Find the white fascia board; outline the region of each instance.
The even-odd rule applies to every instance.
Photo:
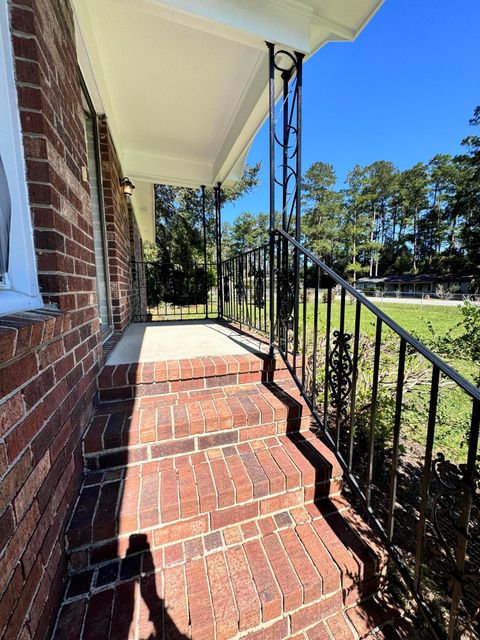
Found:
[[[213,168],[214,182],[222,182],[226,180],[239,158],[251,144],[253,139],[265,120],[266,114],[265,110],[268,106],[268,57],[269,53],[265,52],[258,62],[255,74],[250,83],[248,90],[244,95],[232,121],[219,151]]]
[[[96,113],[101,115],[105,114],[105,109],[98,85],[94,73],[89,55],[86,48],[85,42],[79,22],[76,13],[74,13],[74,22],[75,34],[77,57],[77,61],[84,81]]]
[[[234,187],[242,178],[247,157],[250,149],[250,144],[244,151],[242,155],[238,159],[236,163],[231,170],[228,175],[226,179],[222,183],[225,188]]]
[[[256,68],[256,77],[252,79],[243,97],[217,155],[214,167],[215,182],[228,180],[230,183],[233,179],[233,173],[238,174],[240,160],[243,158],[243,167],[246,160],[246,151],[251,145],[254,138],[265,121],[268,114],[268,56],[266,52],[263,58]],[[353,41],[373,17],[383,3],[383,0],[379,0],[372,10],[355,29],[350,28],[321,16],[312,11],[309,15],[311,41],[309,51],[306,55],[304,61],[329,42],[338,41]],[[276,81],[276,102],[279,98],[281,93],[281,83]],[[278,2],[293,3],[292,0],[275,0]]]
[[[77,55],[79,66],[98,115],[107,115],[109,128],[121,166],[123,164],[123,151],[122,138],[116,122],[115,112],[108,88],[108,84],[99,51],[98,40],[95,30],[95,22],[89,10],[88,3],[83,0],[74,0],[75,30],[77,45]]]
[[[249,84],[248,88],[245,92],[232,120],[218,153],[214,165],[214,182],[222,182],[232,178],[231,174],[235,167],[238,171],[239,158],[246,158],[246,152],[251,145],[256,135],[268,116],[268,67],[269,63],[267,50],[265,50],[259,59]],[[275,101],[279,99],[282,93],[282,83],[276,76],[276,92]]]
[[[323,32],[325,31],[332,36],[329,40],[338,40],[351,41],[355,39],[358,34],[356,30],[351,29],[321,16],[314,14],[311,21],[313,26],[318,28]],[[320,47],[317,44],[317,49]]]
[[[246,152],[251,145],[256,135],[268,116],[268,88],[269,59],[266,45],[264,51],[260,54],[247,87],[236,110],[216,157],[214,165],[214,182],[223,182],[231,177],[231,172],[238,167],[239,158],[246,157]],[[282,82],[276,77],[276,89],[275,102],[279,99],[282,93]],[[282,58],[276,60],[282,64]],[[280,75],[277,71],[276,76]]]
[[[154,201],[154,184],[150,182],[136,181],[134,191],[131,200],[133,210],[139,229],[143,241],[155,242],[155,219],[154,214],[155,210]]]
[[[354,39],[363,31],[366,26],[372,19],[379,10],[383,4],[384,4],[385,0],[376,0],[376,3],[368,14],[358,26],[355,34]]]
[[[203,185],[212,186],[214,177],[211,165],[183,158],[173,157],[126,149],[124,153],[126,174],[133,180],[142,180],[153,183],[169,184],[176,186],[199,186]],[[185,176],[189,176],[186,180]]]

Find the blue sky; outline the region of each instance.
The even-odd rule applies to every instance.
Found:
[[[421,161],[427,161],[437,153],[458,153],[462,139],[472,130],[467,123],[476,105],[480,103],[480,0],[387,0],[354,43],[329,43],[304,65],[303,132],[303,168],[304,172],[316,159],[332,163],[336,169],[340,187],[350,168],[357,164],[365,165],[380,159],[393,161],[401,170]],[[264,125],[253,143],[248,158],[250,164],[262,161],[261,184],[256,190],[234,204],[224,207],[223,220],[230,221],[242,212],[268,211],[268,128]]]

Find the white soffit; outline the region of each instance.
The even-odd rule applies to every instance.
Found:
[[[106,114],[124,172],[135,183],[163,183],[195,187],[235,181],[240,175],[249,146],[268,113],[268,55],[265,41],[273,42],[286,48],[303,52],[308,57],[329,41],[353,40],[380,6],[384,0],[74,0],[79,63],[96,108]]]

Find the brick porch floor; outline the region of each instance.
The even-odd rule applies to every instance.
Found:
[[[136,362],[119,341],[100,377],[100,405],[84,439],[85,479],[66,534],[70,576],[54,633],[54,639],[211,639],[246,638],[250,640],[400,638],[390,622],[399,614],[381,593],[387,559],[374,535],[341,495],[343,473],[335,457],[313,433],[308,411],[285,367],[267,357],[261,345],[256,348],[229,330],[233,354],[212,343],[210,357],[203,355],[177,360],[161,360],[162,348],[157,343],[154,362],[139,356],[138,344],[129,350],[138,357]],[[158,336],[171,349],[167,330],[157,326]]]

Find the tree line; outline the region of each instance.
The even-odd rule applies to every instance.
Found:
[[[362,275],[376,276],[394,274],[437,273],[457,275],[474,275],[480,282],[480,135],[470,135],[462,141],[463,153],[457,155],[437,154],[427,163],[420,162],[405,170],[400,170],[391,161],[379,160],[367,166],[356,165],[347,175],[343,189],[337,187],[337,177],[333,165],[320,161],[315,162],[305,173],[302,180],[302,242],[328,265],[353,282]],[[187,265],[202,261],[203,247],[200,193],[195,190],[156,185],[156,247],[146,249],[155,259]],[[227,257],[258,246],[268,240],[268,214],[243,212],[230,224],[223,224],[223,256]],[[235,188],[223,192],[224,203],[239,199],[258,185],[259,164],[246,169],[243,179]],[[207,226],[209,259],[213,260],[214,243],[213,204],[212,195],[207,193]],[[480,105],[469,122],[474,126],[480,125]]]

